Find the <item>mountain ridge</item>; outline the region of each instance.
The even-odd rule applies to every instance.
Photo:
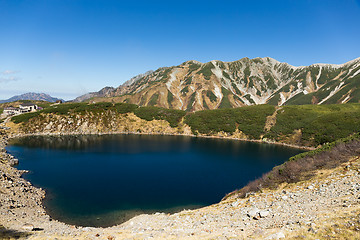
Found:
[[[8,99],[4,100],[0,100],[0,103],[4,103],[16,101],[21,100],[37,100],[51,102],[55,102],[59,100],[64,101],[63,99],[53,97],[48,94],[42,93],[41,93],[30,92],[19,95],[16,95]]]
[[[156,106],[191,111],[195,111],[208,109],[227,108],[261,104],[281,105],[294,104],[315,104],[360,102],[360,58],[341,64],[329,64],[317,63],[307,66],[293,66],[287,63],[278,61],[270,57],[256,58],[251,59],[246,57],[232,62],[226,62],[215,60],[205,63],[194,60],[190,60],[176,66],[159,68],[155,71],[149,71],[133,78],[116,88],[112,88],[104,94],[99,91],[91,96],[93,102],[106,101],[133,103],[142,106]]]

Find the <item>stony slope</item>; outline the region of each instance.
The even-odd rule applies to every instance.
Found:
[[[328,64],[314,64],[309,66],[295,67],[288,64],[279,62],[269,57],[251,59],[245,58],[232,62],[213,61],[206,63],[202,63],[195,61],[188,61],[178,66],[160,68],[153,72],[138,76],[120,87],[112,89],[107,89],[106,93],[102,93],[104,89],[89,96],[94,97],[92,101],[109,101],[133,103],[142,106],[156,106],[193,111],[208,109],[226,108],[268,103],[273,105],[298,104],[321,104],[360,102],[360,58],[340,65]],[[84,100],[86,96],[79,99]]]

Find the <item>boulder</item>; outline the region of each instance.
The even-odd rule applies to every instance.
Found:
[[[266,239],[280,239],[285,238],[285,237],[284,233],[280,231],[280,232],[275,233],[267,237]]]
[[[261,218],[265,218],[265,217],[269,216],[270,212],[266,210],[262,210],[264,211],[260,211],[259,214]]]
[[[9,159],[9,162],[10,166],[14,166],[19,164],[19,160],[14,158],[15,159]]]
[[[255,208],[250,209],[247,214],[250,218],[254,218],[260,211],[259,209],[255,207]]]
[[[30,224],[26,224],[22,226],[22,229],[26,231],[33,231],[34,227],[34,225]]]
[[[283,197],[282,195],[282,200],[286,201],[288,198],[288,196],[284,195]]]

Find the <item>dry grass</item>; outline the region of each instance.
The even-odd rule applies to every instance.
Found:
[[[347,239],[351,240],[360,239],[360,210],[357,206],[357,210],[352,210],[345,212],[341,211],[333,212],[328,215],[324,218],[318,224],[311,228],[307,227],[299,231],[292,232],[290,236],[288,234],[288,239],[307,239],[311,240],[320,239]]]

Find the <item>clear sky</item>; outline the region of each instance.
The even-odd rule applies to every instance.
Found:
[[[0,0],[0,99],[5,99],[17,94],[28,92],[43,92],[68,100],[90,91],[97,91],[106,86],[118,86],[135,75],[164,66],[173,66],[192,59],[204,62],[212,60],[232,61],[247,57],[251,58],[268,56],[295,66],[317,63],[330,63],[339,64],[360,57],[360,0],[249,0],[245,1],[217,0],[168,1],[152,0],[145,1],[97,0]]]

